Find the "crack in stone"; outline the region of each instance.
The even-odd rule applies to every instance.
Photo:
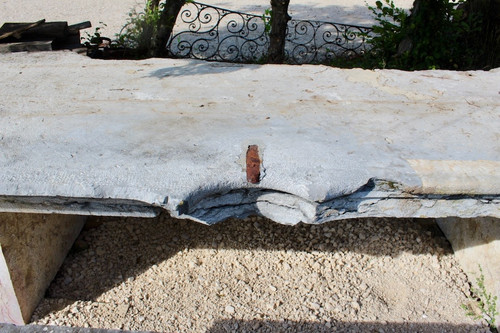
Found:
[[[486,211],[493,211],[498,197],[490,195],[465,195],[413,194],[404,191],[404,185],[385,180],[375,179],[370,179],[367,183],[352,193],[322,201],[311,201],[291,193],[270,189],[247,188],[237,189],[221,193],[216,193],[199,199],[195,205],[185,212],[185,216],[210,224],[220,221],[229,217],[239,217],[248,216],[253,214],[265,216],[275,220],[277,215],[280,221],[286,220],[286,214],[293,215],[294,222],[317,223],[325,222],[334,219],[369,216],[420,217],[419,212],[424,213],[430,217],[439,216],[456,208],[456,203],[462,203],[464,208],[459,212],[472,212],[465,215],[482,214]],[[218,202],[226,202],[233,197],[237,200],[232,203],[220,204]],[[283,208],[279,213],[272,212],[271,209],[279,210]],[[263,208],[262,203],[271,206]],[[492,204],[491,208],[481,209]],[[301,221],[296,221],[298,215]]]

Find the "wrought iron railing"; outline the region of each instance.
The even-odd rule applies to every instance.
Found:
[[[240,62],[258,62],[266,57],[269,46],[269,37],[264,16],[242,13],[194,2],[190,2],[185,5],[179,14],[174,31],[167,45],[170,56],[177,57],[186,57],[206,60]],[[340,56],[352,56],[364,53],[367,49],[366,36],[371,33],[371,28],[359,26],[317,21],[289,20],[285,48],[285,54],[287,62],[300,64],[309,63],[324,63]]]
[[[366,37],[372,30],[371,28],[344,24],[316,21],[294,20],[289,20],[285,49],[285,56],[288,62],[300,64],[309,63],[322,63],[329,62],[336,57],[351,57],[362,54],[369,48],[366,43]]]

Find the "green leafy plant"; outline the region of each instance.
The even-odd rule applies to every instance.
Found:
[[[271,30],[272,14],[272,8],[267,8],[262,16],[262,19],[264,23],[265,31],[265,33],[269,34]]]
[[[471,291],[474,297],[471,297],[471,301],[476,303],[480,313],[475,312],[470,306],[463,304],[460,306],[466,311],[466,315],[472,317],[476,320],[482,319],[484,318],[487,322],[492,332],[498,332],[496,325],[496,321],[495,317],[499,314],[496,307],[497,303],[497,296],[493,296],[487,292],[484,282],[484,275],[481,266],[479,266],[480,276],[476,280],[478,288],[471,287]]]
[[[451,1],[445,0],[433,0],[415,1],[411,13],[396,7],[392,0],[377,0],[374,6],[368,6],[375,17],[377,24],[373,26],[373,34],[366,35],[367,41],[371,46],[371,50],[367,55],[367,62],[378,68],[395,68],[407,70],[438,69],[467,69],[471,67],[478,53],[476,48],[467,46],[478,26],[480,21],[478,17],[473,15],[466,16],[461,6],[466,0]]]
[[[376,59],[378,67],[385,68],[393,55],[397,53],[398,46],[404,37],[404,25],[408,17],[408,13],[402,9],[395,7],[395,6],[392,0],[384,0],[385,4],[381,1],[376,1],[375,6],[368,6],[368,9],[372,11],[378,24],[373,26],[373,35],[366,34],[367,41],[372,47],[370,55],[371,56]]]
[[[136,58],[159,57],[165,57],[167,54],[166,49],[166,45],[170,37],[178,15],[182,7],[187,3],[191,2],[191,0],[146,0],[145,9],[141,12],[137,12],[134,8],[129,13],[129,17],[125,25],[117,36],[118,43],[127,50],[131,55],[135,55]]]
[[[151,0],[146,1],[144,12],[137,12],[135,8],[129,12],[127,22],[116,37],[119,44],[130,49],[135,49],[138,53],[147,55],[148,51],[152,49],[158,33],[158,27],[162,9],[164,5],[163,3],[156,7],[151,5]]]
[[[102,22],[99,22],[99,24],[95,29],[93,35],[86,31],[86,33],[85,31],[86,36],[79,39],[83,42],[81,43],[87,47],[87,48],[99,45],[104,41],[102,40],[109,40],[109,39],[102,36],[101,34],[101,30],[108,25]]]

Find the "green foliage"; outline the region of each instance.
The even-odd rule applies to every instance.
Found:
[[[265,33],[268,34],[269,34],[271,30],[272,18],[272,8],[267,8],[262,16],[262,19],[264,23],[265,27]]]
[[[488,293],[484,284],[484,275],[481,266],[479,266],[480,276],[476,280],[478,288],[471,287],[472,294],[475,296],[475,299],[470,299],[476,303],[481,313],[479,314],[473,311],[468,305],[462,304],[461,307],[466,311],[466,315],[472,317],[477,320],[484,318],[487,322],[493,332],[498,332],[495,318],[499,313],[496,308],[497,296],[493,296],[489,293]]]
[[[394,68],[408,70],[437,69],[467,69],[473,66],[477,52],[472,46],[468,47],[468,43],[471,39],[473,33],[477,31],[480,24],[480,18],[470,15],[466,18],[460,6],[465,0],[450,1],[446,0],[425,0],[419,2],[417,8],[413,7],[411,15],[404,10],[396,7],[392,0],[377,0],[374,6],[368,6],[375,17],[377,24],[373,26],[374,35],[365,35],[368,43],[372,47],[363,60],[364,65],[368,67],[385,68]]]
[[[163,2],[157,7],[151,6],[151,0],[147,0],[144,11],[138,13],[134,8],[129,12],[127,22],[120,32],[117,36],[118,43],[124,47],[136,50],[140,54],[147,54],[148,50],[154,49],[154,43],[158,33],[158,28],[162,9],[164,6]]]
[[[86,36],[80,38],[82,42],[82,44],[86,46],[88,48],[98,45],[99,45],[104,41],[102,40],[107,39],[101,35],[101,31],[104,27],[108,26],[104,23],[99,21],[99,25],[95,28],[93,35],[89,34],[91,33],[85,32]]]
[[[380,1],[376,1],[376,7],[368,6],[368,7],[373,13],[378,24],[373,26],[373,32],[375,36],[371,38],[367,34],[368,42],[372,48],[372,52],[368,55],[375,58],[378,62],[377,67],[385,68],[391,57],[397,53],[398,46],[402,41],[404,37],[403,29],[409,14],[405,11],[396,7],[395,6],[392,0],[385,0],[385,5]]]

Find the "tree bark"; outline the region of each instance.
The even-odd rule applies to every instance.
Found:
[[[468,0],[463,6],[466,16],[479,17],[481,23],[479,27],[480,31],[475,31],[469,39],[473,40],[473,45],[477,50],[479,56],[475,65],[482,68],[487,69],[498,67],[500,66],[500,0]]]
[[[158,9],[160,0],[148,0],[147,5],[151,11],[152,10]]]
[[[173,29],[176,20],[179,13],[181,9],[185,3],[185,0],[167,0],[162,10],[158,27],[158,31],[155,42],[154,55],[156,57],[163,57],[167,56],[167,44]]]
[[[287,26],[288,21],[292,18],[288,14],[288,8],[290,0],[271,0],[272,12],[271,22],[270,43],[268,57],[268,63],[279,64],[283,63],[285,54],[284,50]]]

